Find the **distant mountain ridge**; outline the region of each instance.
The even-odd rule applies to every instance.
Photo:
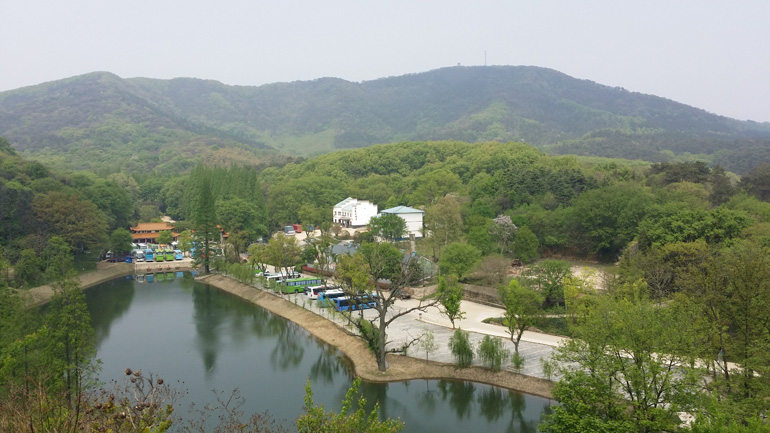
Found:
[[[0,136],[7,137],[14,147],[32,157],[74,167],[92,168],[118,160],[135,170],[158,168],[183,169],[196,159],[258,161],[275,156],[275,150],[296,156],[308,156],[336,150],[406,140],[523,141],[552,153],[617,157],[661,161],[677,155],[694,155],[742,173],[759,161],[770,162],[770,123],[745,122],[720,116],[670,100],[576,79],[554,70],[528,66],[453,67],[358,83],[332,78],[257,86],[229,86],[215,81],[185,78],[162,80],[141,78],[123,79],[111,73],[98,72],[0,93]],[[111,158],[99,158],[96,149]]]

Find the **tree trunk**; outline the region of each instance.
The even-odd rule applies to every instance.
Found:
[[[385,372],[388,368],[386,358],[385,359],[386,351],[385,353],[386,333],[385,314],[380,314],[380,317],[378,331],[379,338],[378,339],[377,346],[378,346],[376,355],[378,366],[379,371]]]

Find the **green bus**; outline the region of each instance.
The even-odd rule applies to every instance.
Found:
[[[287,294],[299,292],[304,292],[305,287],[318,285],[323,284],[323,279],[316,277],[305,277],[301,278],[296,278],[283,280],[278,282],[278,285],[282,292]]]
[[[174,261],[174,253],[172,249],[168,248],[167,247],[164,251],[165,261]]]

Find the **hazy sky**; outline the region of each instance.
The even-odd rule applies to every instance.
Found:
[[[452,65],[484,65],[501,65],[532,65],[552,68],[572,76],[676,100],[723,116],[770,122],[770,0],[692,0],[513,0],[371,1],[152,0],[115,1],[105,0],[3,0],[0,5],[0,91],[7,90],[95,71],[109,71],[125,78],[142,76],[154,78],[197,77],[235,85],[254,85],[329,77],[360,81],[426,71]]]

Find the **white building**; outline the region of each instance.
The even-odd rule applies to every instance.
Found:
[[[344,227],[359,227],[368,225],[371,218],[376,216],[378,212],[378,206],[366,200],[360,200],[349,197],[335,205],[333,209],[333,222],[341,225]]]
[[[423,220],[424,211],[405,206],[398,206],[381,211],[379,215],[390,214],[395,214],[402,218],[406,223],[408,235],[414,234],[415,238],[422,238]]]

